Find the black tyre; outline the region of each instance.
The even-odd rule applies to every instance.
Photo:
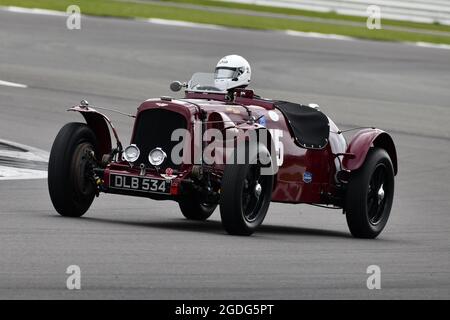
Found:
[[[68,123],[61,129],[56,137],[51,150],[48,167],[48,185],[50,197],[54,207],[60,215],[70,217],[80,217],[86,212],[92,203],[96,193],[94,182],[90,177],[92,166],[87,153],[94,150],[96,145],[96,137],[92,130],[86,125],[82,123]]]
[[[194,193],[193,195],[187,196],[179,200],[179,206],[184,217],[190,220],[204,221],[210,217],[218,205],[214,204],[203,203]]]
[[[222,181],[220,203],[220,213],[223,226],[228,233],[234,235],[251,235],[263,221],[265,217],[270,204],[274,179],[273,175],[267,175],[261,174],[262,164],[254,159],[259,158],[256,146],[248,151],[249,156],[247,164],[226,164]],[[259,145],[260,151],[268,153],[267,149],[264,145]]]
[[[394,190],[394,172],[392,163],[390,157],[384,149],[374,148],[368,152],[365,162],[361,168],[352,173],[348,186],[346,201],[346,217],[348,226],[353,236],[359,238],[376,238],[384,228],[388,220],[393,202]]]

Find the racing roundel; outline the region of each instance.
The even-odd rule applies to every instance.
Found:
[[[311,183],[313,178],[313,176],[311,172],[305,171],[303,174],[303,182],[306,183]]]
[[[268,113],[269,116],[272,121],[277,122],[279,120],[279,116],[278,115],[275,111],[271,110]]]

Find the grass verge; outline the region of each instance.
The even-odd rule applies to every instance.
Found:
[[[336,34],[365,39],[392,41],[402,41],[439,43],[450,44],[450,36],[444,35],[437,35],[388,30],[370,30],[364,27],[345,26],[278,18],[271,18],[229,13],[209,12],[198,9],[191,9],[148,3],[139,3],[103,0],[0,0],[0,6],[15,6],[31,8],[40,8],[61,11],[65,11],[68,6],[75,4],[81,7],[81,13],[89,15],[128,18],[157,18],[175,20],[180,20],[199,23],[215,24],[230,27],[266,30],[293,30],[307,32],[316,32],[330,34]]]

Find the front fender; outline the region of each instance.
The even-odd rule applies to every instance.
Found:
[[[96,136],[98,145],[96,152],[99,159],[105,154],[109,154],[112,149],[111,135],[109,129],[110,126],[115,138],[118,146],[121,150],[122,145],[119,139],[116,131],[114,127],[108,117],[94,109],[90,107],[79,106],[75,106],[67,110],[70,111],[75,111],[81,113],[85,120],[88,126],[92,129]]]
[[[257,123],[249,124],[251,123],[243,123],[236,126],[238,129],[243,130],[246,134],[242,135],[238,141],[238,146],[242,141],[242,140],[249,136],[249,133],[253,131],[258,142],[263,144],[269,152],[271,160],[270,164],[270,168],[263,173],[266,174],[277,175],[278,170],[281,165],[283,161],[283,149],[280,150],[280,147],[273,138],[270,130],[263,126]]]
[[[378,147],[384,149],[390,156],[393,166],[395,176],[398,172],[397,155],[396,148],[392,138],[389,134],[382,130],[369,128],[358,131],[352,139],[343,158],[342,165],[343,163],[344,168],[351,171],[356,170],[362,166],[364,162],[368,152],[371,147]]]

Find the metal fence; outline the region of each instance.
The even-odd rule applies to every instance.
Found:
[[[437,23],[450,25],[450,0],[339,0],[335,1],[331,0],[219,0],[223,1],[281,7],[292,8],[324,12],[335,12],[341,14],[359,16],[367,16],[367,8],[371,5],[376,5],[380,7],[381,11],[381,18],[388,19],[410,21],[428,23]]]

